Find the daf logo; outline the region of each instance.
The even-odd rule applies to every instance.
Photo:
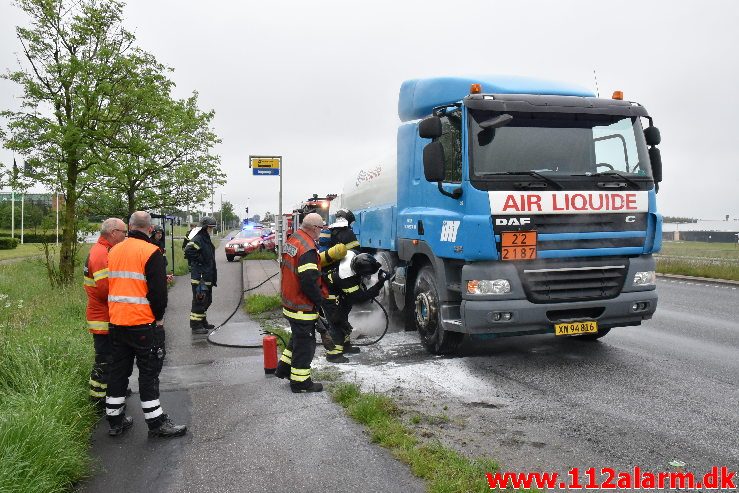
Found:
[[[625,222],[630,223],[634,223],[636,220],[636,216],[630,215],[631,216],[627,216],[626,215]]]
[[[495,218],[495,226],[514,226],[527,225],[531,223],[531,219],[526,217],[516,218],[518,217],[513,217],[509,218]]]

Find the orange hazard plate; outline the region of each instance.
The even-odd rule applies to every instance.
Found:
[[[501,256],[502,260],[528,260],[537,258],[537,231],[518,231],[516,232],[501,232]]]

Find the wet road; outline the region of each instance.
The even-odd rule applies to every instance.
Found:
[[[433,357],[426,354],[414,333],[393,333],[354,363],[341,366],[372,387],[390,392],[409,407],[427,415],[444,415],[441,426],[426,426],[425,433],[471,455],[485,455],[498,459],[505,470],[566,472],[570,467],[608,467],[629,471],[634,465],[653,471],[670,471],[669,461],[677,459],[687,464],[686,470],[702,473],[716,465],[739,469],[739,289],[730,286],[659,279],[659,305],[655,317],[639,327],[618,328],[596,343],[549,336],[532,336],[466,344],[461,357]]]

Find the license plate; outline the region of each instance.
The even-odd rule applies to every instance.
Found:
[[[537,231],[518,231],[516,232],[501,232],[501,256],[502,260],[510,261],[517,260],[529,260],[537,258]]]
[[[592,333],[598,333],[597,322],[593,321],[583,321],[581,322],[576,322],[555,324],[555,335],[559,336],[562,335],[572,335]]]

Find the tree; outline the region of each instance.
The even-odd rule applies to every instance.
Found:
[[[225,200],[222,205],[222,211],[221,211],[224,223],[228,229],[229,225],[235,225],[238,221],[238,217],[234,211],[233,204]]]
[[[77,205],[94,184],[99,171],[99,157],[106,143],[126,121],[131,112],[126,105],[132,101],[126,96],[148,82],[142,74],[161,71],[151,55],[133,47],[134,36],[122,27],[122,3],[115,0],[80,0],[72,4],[62,0],[18,0],[17,5],[30,17],[30,27],[16,27],[16,33],[22,47],[24,63],[19,70],[8,73],[5,77],[19,84],[23,90],[21,110],[1,113],[8,121],[9,138],[4,145],[27,157],[36,180],[65,195],[65,207],[62,217],[63,228],[58,277],[53,282],[68,284],[72,282],[77,244]]]

